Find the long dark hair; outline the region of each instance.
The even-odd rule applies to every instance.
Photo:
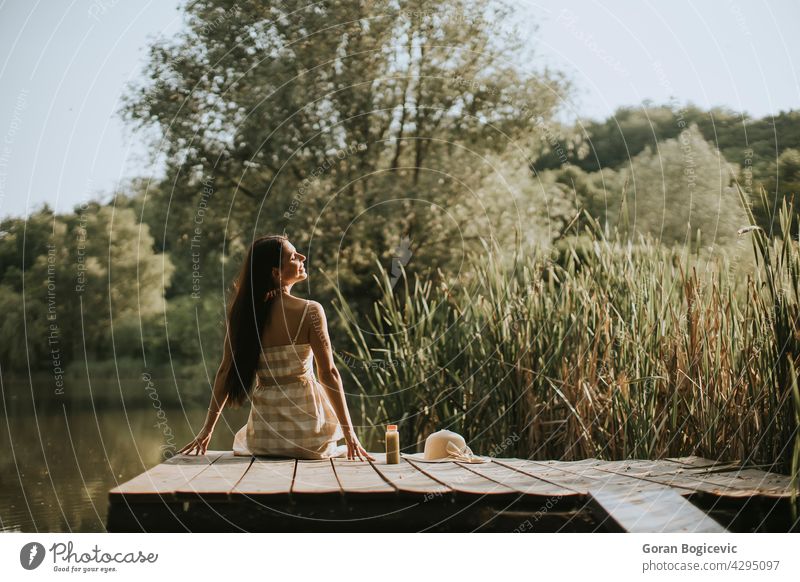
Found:
[[[261,338],[264,327],[268,324],[269,308],[274,298],[269,296],[265,301],[267,292],[278,289],[278,282],[273,278],[272,267],[281,269],[284,244],[288,239],[282,235],[267,235],[257,239],[252,243],[237,280],[234,284],[234,295],[231,302],[227,318],[226,350],[230,350],[230,364],[225,371],[224,384],[229,404],[236,409],[248,400],[256,372],[261,345]]]

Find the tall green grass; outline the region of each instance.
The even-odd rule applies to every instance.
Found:
[[[334,304],[351,345],[339,353],[339,365],[358,392],[368,442],[381,442],[385,423],[399,423],[403,447],[419,451],[428,433],[444,427],[462,433],[476,454],[541,459],[615,459],[697,455],[722,460],[735,459],[798,475],[800,400],[796,386],[799,350],[800,258],[796,241],[771,239],[758,229],[745,229],[741,236],[752,238],[757,267],[743,278],[730,277],[730,259],[723,254],[711,263],[697,254],[665,248],[646,237],[635,244],[621,236],[605,237],[599,224],[586,213],[559,254],[538,251],[522,257],[520,249],[499,249],[493,241],[484,242],[484,252],[470,255],[465,272],[453,283],[438,272],[412,278],[405,274],[394,284],[378,262],[380,295],[372,314],[354,314],[340,294]],[[788,225],[790,213],[785,203],[780,220]]]

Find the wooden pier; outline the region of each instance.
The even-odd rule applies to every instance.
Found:
[[[587,459],[579,461],[539,461],[499,457],[486,464],[430,463],[402,459],[400,464],[386,465],[384,453],[371,453],[376,461],[304,460],[233,456],[231,451],[209,451],[203,456],[177,455],[110,491],[107,530],[114,532],[227,532],[408,531],[473,532],[583,532],[606,531],[654,532],[784,532],[800,530],[792,515],[792,483],[788,476],[697,457],[644,460],[606,461]]]

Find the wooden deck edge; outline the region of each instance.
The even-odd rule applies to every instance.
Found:
[[[502,462],[510,460],[492,458],[492,464],[530,476],[557,489],[559,493],[549,495],[539,492],[522,491],[514,485],[480,472],[477,466],[455,462],[460,468],[498,485],[497,490],[457,491],[423,463],[406,462],[442,489],[427,491],[418,486],[406,489],[400,480],[396,483],[373,462],[368,463],[382,481],[395,490],[349,491],[343,488],[337,464],[330,460],[330,468],[338,486],[328,491],[293,491],[298,464],[294,463],[290,491],[269,491],[261,493],[236,492],[236,488],[258,457],[248,457],[248,466],[228,490],[196,492],[187,486],[220,460],[227,466],[233,451],[208,451],[205,456],[177,455],[110,490],[108,494],[109,503],[135,504],[170,503],[201,501],[214,502],[229,502],[248,498],[270,500],[286,495],[300,500],[307,496],[339,493],[339,497],[358,499],[366,496],[401,497],[408,499],[428,499],[434,497],[454,498],[491,496],[499,499],[525,495],[534,500],[550,497],[585,496],[587,491],[537,474],[515,465]],[[551,466],[559,471],[579,475],[581,467],[654,485],[670,487],[685,498],[698,493],[724,498],[743,499],[754,497],[776,500],[788,499],[797,494],[790,489],[739,489],[727,486],[725,479],[719,484],[703,480],[704,476],[714,477],[736,472],[739,461],[725,464],[698,457],[662,459],[690,471],[680,473],[685,480],[681,483],[669,483],[669,473],[655,476],[629,474],[615,468],[604,468],[602,464],[567,467]],[[183,483],[174,486],[172,490],[148,491],[144,477],[150,472],[162,465],[196,467],[196,471],[188,471]],[[126,490],[127,485],[137,480],[143,482],[132,490]],[[699,489],[692,487],[691,480],[705,485]],[[547,467],[552,465],[531,460],[531,462]],[[161,473],[163,487],[168,475]]]
[[[589,490],[589,504],[596,515],[599,523],[614,531],[641,533],[728,533],[728,530],[712,518],[669,487],[646,491],[638,491],[626,486],[605,486]]]
[[[125,491],[125,487],[134,481],[141,480],[152,471],[160,467],[167,466],[183,465],[200,468],[197,472],[186,478],[184,485],[222,458],[226,458],[229,451],[218,451],[207,451],[205,455],[176,455],[158,464],[111,489],[108,494],[108,502],[138,502],[149,503],[162,501],[169,502],[177,502],[176,492],[179,486],[170,491],[158,492],[151,491],[143,492]],[[183,462],[196,459],[198,462]]]

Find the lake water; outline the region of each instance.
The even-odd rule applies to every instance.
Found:
[[[1,460],[0,475],[0,530],[28,532],[105,532],[109,490],[154,466],[191,440],[204,422],[209,400],[196,398],[181,404],[150,398],[140,377],[121,387],[118,383],[94,383],[95,396],[94,400],[57,398],[50,392],[32,394],[30,382],[2,382],[2,393],[4,429],[0,432]],[[247,406],[237,410],[226,410],[218,421],[209,448],[213,450],[230,450],[235,432],[246,423],[248,412]]]
[[[124,373],[120,380],[68,378],[62,387],[54,386],[54,378],[45,374],[28,378],[0,377],[0,397],[5,428],[0,431],[0,531],[41,532],[105,532],[109,490],[129,480],[163,461],[194,438],[204,423],[211,394],[211,379],[152,378],[146,373]],[[249,405],[236,409],[226,408],[217,423],[208,450],[231,450],[235,433],[248,421]],[[359,406],[348,395],[351,417],[358,426]],[[383,443],[365,441],[366,450],[379,450]]]

